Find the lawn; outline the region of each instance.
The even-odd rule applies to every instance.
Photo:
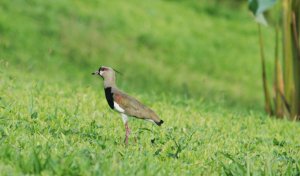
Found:
[[[177,1],[157,0],[151,1],[59,0],[27,0],[2,0],[0,4],[0,167],[1,175],[240,175],[300,175],[300,123],[286,120],[278,120],[268,116],[264,113],[257,31],[257,27],[245,6],[218,5],[207,1]],[[150,123],[132,118],[129,122],[132,132],[128,146],[124,145],[125,130],[120,116],[111,110],[104,99],[103,80],[90,75],[102,65],[111,66],[122,72],[117,78],[118,87],[136,97],[156,111],[165,122],[160,128]],[[272,66],[273,31],[264,27],[266,49],[268,76],[273,74]]]

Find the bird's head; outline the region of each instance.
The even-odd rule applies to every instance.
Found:
[[[101,76],[104,80],[115,79],[115,72],[116,72],[120,74],[121,74],[120,72],[110,67],[102,66],[98,69],[98,70],[92,73],[92,75],[96,75]]]
[[[104,79],[111,77],[114,77],[115,73],[113,69],[109,67],[103,66],[101,66],[98,70],[92,73],[92,75],[96,75],[100,76]]]

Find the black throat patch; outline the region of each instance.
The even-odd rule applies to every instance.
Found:
[[[112,88],[111,87],[107,87],[106,89],[105,87],[105,93],[106,99],[111,109],[114,109],[114,101],[113,97]]]

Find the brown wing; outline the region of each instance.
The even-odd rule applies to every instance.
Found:
[[[113,95],[114,100],[121,108],[125,110],[125,114],[136,117],[142,119],[150,119],[156,122],[160,122],[160,120],[159,118],[154,111],[144,105],[134,98],[120,91],[116,90],[114,90]]]

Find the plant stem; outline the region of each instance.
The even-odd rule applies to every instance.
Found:
[[[279,59],[279,27],[280,26],[276,25],[275,30],[275,87],[275,112],[276,116],[282,118],[284,114],[283,105],[284,99],[283,101],[282,96],[284,96],[284,85],[282,75],[281,65]],[[288,107],[287,108],[288,110]]]
[[[290,120],[294,118],[296,113],[295,100],[295,95],[296,97],[295,90],[295,73],[294,68],[293,53],[292,49],[293,45],[292,38],[291,19],[292,15],[292,5],[291,0],[283,0],[282,3],[283,16],[282,19],[283,40],[283,51],[284,71],[284,85],[285,90],[284,94],[287,102],[290,106],[291,111],[290,118]]]
[[[261,27],[259,23],[258,25],[259,36],[260,50],[261,57],[262,71],[262,75],[263,85],[265,100],[265,109],[266,111],[269,115],[273,115],[273,113],[270,100],[270,96],[268,87],[267,82],[266,71],[265,64],[265,60],[264,49],[262,36]]]

